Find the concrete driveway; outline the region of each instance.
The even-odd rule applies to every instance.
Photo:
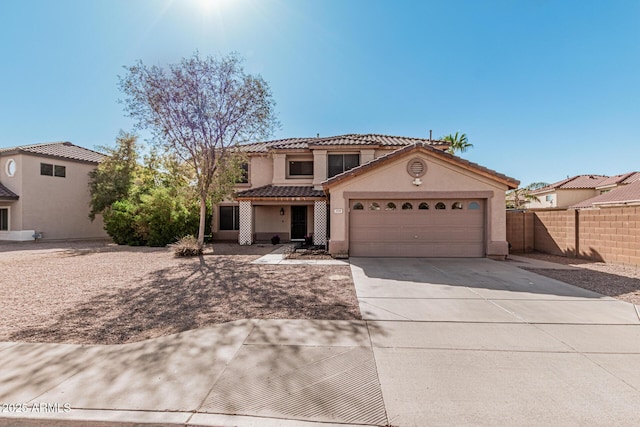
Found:
[[[351,258],[351,267],[362,314],[367,322],[388,418],[391,425],[409,426],[470,424],[475,425],[637,425],[640,420],[640,320],[636,306],[519,269],[509,263],[480,259],[387,259]]]
[[[113,346],[0,342],[0,425],[104,425],[107,421],[116,425],[267,426],[328,426],[549,425],[639,425],[640,418],[640,321],[634,306],[515,268],[514,263],[477,259],[354,259],[350,262],[364,320],[240,320],[144,341]],[[70,405],[70,410],[57,411],[58,406]]]

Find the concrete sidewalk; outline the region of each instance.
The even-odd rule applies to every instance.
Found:
[[[460,260],[432,259],[353,259],[350,263],[364,321],[243,320],[137,343],[109,346],[88,346],[57,344],[0,343],[0,403],[20,405],[21,413],[6,407],[0,415],[0,425],[29,425],[26,420],[52,425],[75,421],[80,425],[103,425],[99,421],[175,425],[261,426],[391,425],[396,426],[452,425],[638,425],[640,395],[640,321],[634,306],[528,272],[507,263],[482,259]]]
[[[20,412],[1,412],[0,424],[9,419],[26,418],[45,420],[112,421],[135,423],[171,423],[181,425],[308,425],[323,424],[385,425],[386,419],[367,327],[364,321],[244,320],[132,344],[108,346],[89,346],[58,344],[0,343],[0,403],[24,404]],[[72,408],[65,412],[65,404]]]

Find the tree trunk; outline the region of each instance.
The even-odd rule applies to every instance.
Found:
[[[200,216],[198,236],[198,241],[201,245],[204,244],[205,229],[206,217],[206,196],[200,195]]]

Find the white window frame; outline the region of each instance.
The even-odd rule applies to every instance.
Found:
[[[10,177],[14,177],[16,172],[17,172],[17,162],[12,158],[8,158],[5,165],[5,171],[7,176]],[[10,165],[13,164],[14,166],[14,171],[12,174],[10,171]]]

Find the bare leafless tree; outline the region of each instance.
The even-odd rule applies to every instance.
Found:
[[[211,196],[215,203],[230,195],[241,174],[238,145],[244,142],[261,140],[270,136],[277,125],[274,108],[275,104],[268,84],[258,75],[251,75],[244,72],[241,59],[236,53],[223,57],[211,57],[201,58],[197,52],[193,56],[166,67],[144,65],[141,61],[132,66],[125,67],[127,74],[119,77],[119,88],[127,97],[122,101],[129,116],[137,120],[137,128],[147,129],[152,133],[154,142],[190,165],[200,199],[200,222],[198,240],[202,245],[204,237],[207,198]]]

